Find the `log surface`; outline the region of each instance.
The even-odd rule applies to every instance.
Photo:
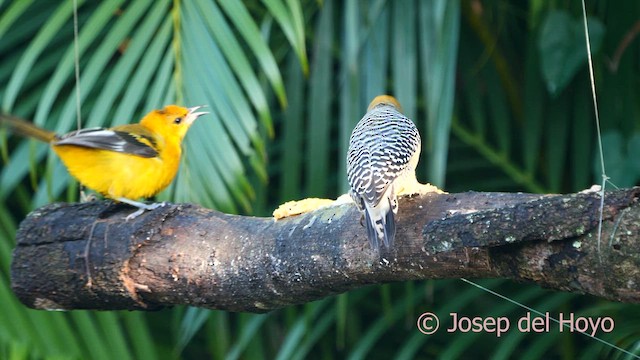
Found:
[[[180,304],[233,311],[262,312],[319,299],[366,285],[419,279],[500,277],[535,283],[547,288],[589,294],[617,301],[640,303],[640,209],[637,201],[640,187],[607,192],[604,201],[601,241],[598,249],[600,193],[592,192],[563,195],[537,195],[517,193],[484,193],[430,194],[401,198],[395,247],[379,254],[370,248],[360,214],[353,204],[342,204],[279,220],[226,214],[187,204],[171,204],[147,213],[131,221],[123,221],[132,208],[105,201],[80,204],[51,204],[33,212],[20,224],[12,264],[12,288],[23,303],[36,309],[156,309]]]

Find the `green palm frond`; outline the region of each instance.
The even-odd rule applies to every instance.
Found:
[[[79,0],[79,44],[83,127],[108,126],[135,121],[151,109],[171,103],[208,106],[210,114],[199,119],[186,137],[184,158],[177,178],[159,199],[195,203],[227,212],[268,214],[281,202],[308,197],[336,197],[346,191],[345,158],[349,135],[373,97],[385,92],[396,96],[422,133],[423,148],[417,176],[449,190],[559,192],[578,191],[600,180],[591,96],[582,56],[576,49],[567,73],[558,54],[579,43],[580,2],[387,1],[241,0],[109,0],[93,2]],[[77,185],[46,145],[16,138],[0,129],[0,288],[0,358],[231,358],[400,358],[465,357],[487,352],[497,358],[622,357],[618,353],[579,334],[528,334],[512,331],[497,340],[494,334],[439,332],[428,337],[415,329],[419,313],[429,310],[444,318],[451,312],[473,316],[507,316],[514,321],[526,310],[458,280],[433,280],[364,288],[331,298],[262,315],[239,314],[182,307],[154,313],[90,312],[49,313],[25,309],[10,290],[10,261],[18,221],[35,207],[57,200],[76,201]],[[61,133],[76,129],[72,0],[60,2],[26,0],[0,3],[0,109]],[[640,3],[603,1],[587,9],[601,44],[594,58],[605,148],[605,163],[613,180],[627,186],[637,182],[640,166],[633,156],[640,147],[638,90],[637,41],[622,42],[637,21]],[[638,306],[599,301],[568,293],[554,293],[504,280],[478,280],[480,284],[543,312],[614,317],[617,328],[603,339],[638,352]],[[546,18],[556,12],[554,22],[563,32],[543,31]],[[567,48],[552,47],[561,32]],[[561,84],[550,94],[548,84]]]
[[[267,92],[261,85],[252,63],[259,64],[282,104],[287,104],[283,81],[273,56],[258,26],[241,3],[229,1],[218,4],[209,1],[181,2],[139,0],[129,3],[111,0],[96,4],[81,4],[79,38],[83,126],[108,126],[137,121],[145,112],[172,102],[194,105],[208,105],[211,115],[196,124],[187,139],[187,158],[172,191],[161,195],[175,194],[176,200],[194,202],[232,212],[249,211],[254,193],[246,178],[247,165],[265,181],[266,171],[265,143],[259,131],[273,132],[271,116],[267,101]],[[12,48],[4,49],[10,54],[9,63],[15,58],[15,67],[2,91],[2,111],[30,118],[36,123],[63,134],[75,127],[75,87],[73,75],[73,41],[71,28],[72,2],[68,1],[48,10],[52,16],[41,19],[40,27],[30,27],[32,42],[14,43]],[[13,151],[17,154],[0,175],[3,194],[11,193],[33,168],[30,164],[41,159],[45,153],[42,146],[25,141]],[[300,61],[306,62],[299,7],[272,1],[269,6],[279,10],[277,19],[298,53]],[[50,174],[37,185],[34,207],[58,197],[69,182],[57,160],[51,158],[42,174]],[[34,8],[15,5],[0,18],[11,40],[11,24],[16,24]],[[31,89],[36,84],[43,84],[43,90],[34,94]],[[243,41],[251,51],[241,48]]]
[[[267,99],[273,90],[282,105],[287,103],[284,84],[273,54],[257,23],[242,3],[230,1],[218,3],[208,1],[182,2],[138,0],[130,2],[112,0],[96,3],[79,1],[79,45],[83,126],[111,126],[135,121],[151,109],[175,102],[189,106],[206,104],[211,114],[197,122],[185,141],[186,155],[178,177],[170,189],[158,197],[198,203],[230,212],[251,211],[255,188],[247,179],[247,171],[257,174],[263,185],[266,180],[266,147],[263,133],[273,134],[272,116]],[[28,209],[59,199],[65,190],[76,187],[59,160],[47,153],[47,146],[28,140],[7,142],[3,131],[5,154],[8,161],[0,170],[0,198],[6,201],[1,208],[4,233],[0,240],[1,276],[0,297],[5,309],[0,314],[3,325],[0,334],[0,352],[26,353],[36,357],[56,356],[78,358],[157,358],[156,344],[143,314],[74,312],[53,314],[25,309],[9,291],[9,266],[15,228],[15,216],[23,216]],[[60,3],[21,1],[0,5],[0,48],[4,56],[0,68],[0,102],[3,112],[18,115],[61,134],[76,127],[73,32],[72,27],[73,0]],[[273,0],[269,5],[285,11],[278,14],[277,21],[287,35],[302,64],[307,64],[301,9],[292,1],[286,5]],[[261,76],[266,76],[271,87],[262,86]],[[32,189],[34,193],[30,199],[21,195]],[[19,202],[23,209],[5,207]]]

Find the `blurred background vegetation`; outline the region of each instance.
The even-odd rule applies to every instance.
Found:
[[[210,115],[199,120],[187,136],[186,155],[177,180],[159,198],[194,203],[225,212],[266,216],[281,202],[313,196],[334,198],[346,191],[345,158],[348,136],[374,96],[383,92],[395,95],[423,134],[423,153],[418,177],[451,191],[517,191],[547,193],[579,191],[601,181],[596,130],[588,76],[580,1],[538,0],[523,1],[309,0],[83,1],[79,0],[79,39],[83,127],[106,126],[136,121],[146,112],[169,103],[209,106]],[[181,307],[152,313],[71,311],[56,313],[25,309],[10,291],[10,261],[17,226],[30,210],[53,201],[76,201],[78,187],[45,145],[13,137],[1,132],[0,205],[0,359],[31,359],[312,358],[475,358],[479,353],[498,358],[625,358],[623,354],[586,336],[566,331],[530,335],[513,330],[497,339],[494,334],[440,332],[427,337],[415,329],[417,317],[430,310],[445,320],[450,312],[473,316],[507,316],[514,322],[528,311],[458,280],[421,281],[370,287],[331,298],[262,315],[240,314]],[[62,133],[76,127],[72,1],[0,1],[0,109]],[[640,176],[640,131],[638,92],[640,88],[640,1],[587,1],[607,173],[618,187],[633,186]],[[615,321],[615,331],[596,335],[631,352],[640,353],[640,307],[494,279],[477,281],[489,288],[550,315],[611,316]]]

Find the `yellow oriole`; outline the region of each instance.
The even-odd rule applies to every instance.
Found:
[[[137,124],[122,125],[109,128],[91,128],[75,131],[62,135],[40,128],[29,122],[6,115],[0,115],[0,124],[6,124],[17,133],[49,143],[72,175],[83,185],[112,199],[138,207],[139,210],[129,215],[127,220],[137,217],[146,210],[152,210],[165,204],[163,203],[146,204],[134,200],[153,196],[168,186],[177,174],[181,155],[181,143],[189,128],[196,119],[208,112],[196,112],[201,106],[186,108],[168,104],[164,109],[151,111]]]

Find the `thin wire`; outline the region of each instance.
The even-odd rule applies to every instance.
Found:
[[[598,227],[597,249],[598,253],[599,262],[602,262],[601,254],[600,250],[601,242],[603,215],[605,188],[608,178],[606,174],[605,167],[601,134],[599,114],[597,100],[594,76],[592,57],[587,20],[585,1],[581,0],[582,5],[585,37],[587,51],[587,55],[591,89],[594,107],[596,125],[598,141],[600,162],[601,164],[602,182],[600,192],[600,209]]]
[[[592,57],[586,12],[585,0],[581,0],[582,5],[585,37],[588,59],[588,65],[590,78],[590,82],[593,100],[597,133],[602,176],[602,183],[600,191],[600,210],[598,228],[597,250],[601,262],[601,256],[600,249],[602,229],[605,188],[608,178],[606,175],[601,134],[600,123],[595,84]],[[529,311],[542,316],[548,315],[539,311],[478,284],[461,277],[462,281]],[[588,333],[575,329],[578,332],[599,342],[614,349],[640,360],[640,356],[626,350],[602,339]],[[560,323],[560,321],[552,317],[548,318],[568,329],[569,325]]]
[[[601,263],[601,254],[600,249],[602,229],[605,188],[608,179],[606,174],[605,167],[599,115],[595,85],[592,57],[587,20],[585,0],[582,0],[583,17],[585,37],[588,59],[588,65],[590,78],[590,82],[594,108],[599,150],[600,164],[601,162],[602,182],[600,192],[600,210],[598,228],[598,234],[597,245],[598,255]],[[542,316],[546,316],[546,314],[496,292],[466,279],[461,277],[461,280],[482,290],[536,314]],[[610,347],[640,360],[640,356],[635,354],[604,340],[588,333],[575,329],[580,333]],[[568,324],[561,324],[560,321],[552,317],[548,317],[553,321],[568,328]]]
[[[73,0],[73,14],[74,36],[74,63],[75,67],[76,97],[77,127],[78,131],[82,128],[81,110],[81,104],[80,81],[80,68],[79,61],[78,20],[78,7],[77,0]]]
[[[473,282],[464,278],[460,278],[460,280],[491,294],[536,314],[545,317],[549,315],[528,306],[517,301],[509,298],[492,290],[481,285]],[[640,355],[637,355],[626,350],[602,339],[590,334],[586,332],[581,331],[577,329],[572,329],[578,332],[612,348],[638,359],[640,359]],[[558,320],[553,317],[549,316],[549,319],[566,328],[569,328],[569,325],[565,324],[561,324],[559,320]]]
[[[77,0],[73,0],[73,10],[74,44],[74,64],[75,74],[76,92],[75,90],[76,98],[76,106],[77,128],[78,132],[82,128],[81,107],[80,75],[79,53],[79,49],[78,10],[78,5]],[[79,184],[79,195],[81,202],[85,202],[88,198],[84,191],[84,185]]]

